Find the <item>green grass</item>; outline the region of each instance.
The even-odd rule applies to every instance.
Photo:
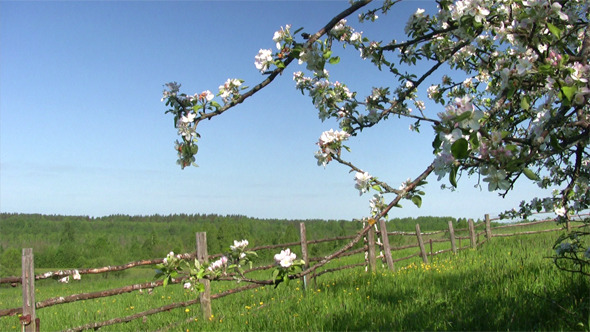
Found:
[[[590,325],[590,278],[559,271],[548,257],[552,255],[551,247],[558,233],[546,233],[506,238],[495,238],[476,250],[463,250],[456,255],[444,254],[429,258],[431,263],[425,266],[419,257],[396,264],[396,271],[379,270],[375,273],[367,273],[361,268],[325,274],[313,280],[308,290],[304,290],[301,282],[296,280],[287,285],[259,288],[212,301],[213,318],[205,319],[201,316],[198,305],[174,310],[131,322],[106,327],[100,330],[113,331],[154,330],[167,327],[172,331],[221,330],[225,331],[294,330],[558,330],[588,330]],[[42,330],[58,330],[131,314],[173,302],[185,301],[195,296],[178,285],[156,288],[152,295],[135,293],[38,309]],[[79,282],[63,285],[51,280],[37,282],[37,301],[56,296],[107,289],[150,280],[154,272],[149,269],[133,269],[117,277],[86,276]],[[4,288],[0,289],[0,308],[20,306],[20,288]],[[19,329],[17,316],[0,318],[0,331],[14,331]],[[237,286],[232,282],[213,282],[213,292]],[[329,264],[333,266],[363,261],[360,255]],[[257,272],[257,277],[267,279],[270,272]],[[448,244],[435,244],[434,250],[448,248]],[[402,254],[416,253],[416,247]]]

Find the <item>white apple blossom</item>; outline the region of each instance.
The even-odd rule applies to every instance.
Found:
[[[563,207],[555,207],[554,212],[557,216],[564,217],[565,217],[567,212],[565,208]]]
[[[294,261],[296,258],[296,254],[292,253],[290,249],[285,249],[280,252],[280,253],[275,255],[274,258],[277,264],[284,268],[288,268],[292,266]]]
[[[357,172],[355,175],[355,182],[356,180],[355,188],[359,191],[359,195],[361,195],[369,190],[370,186],[370,182],[373,178],[366,172]]]
[[[211,264],[207,269],[212,272],[221,268],[226,264],[228,260],[227,257],[223,256],[221,258],[212,263]]]
[[[488,191],[503,190],[507,190],[510,188],[511,184],[509,180],[507,180],[507,175],[506,171],[502,170],[498,170],[494,167],[489,167],[487,171],[487,177],[483,179],[484,182],[488,182]],[[483,170],[481,174],[484,174]]]
[[[288,24],[284,27],[281,27],[281,29],[275,32],[273,36],[273,40],[276,44],[276,48],[281,51],[281,43],[279,42],[283,41],[290,36],[290,30],[291,26],[292,25]]]
[[[255,57],[255,64],[256,68],[262,72],[263,72],[267,71],[272,63],[273,60],[272,55],[272,51],[269,49],[260,49],[258,54]]]
[[[248,240],[245,239],[240,241],[234,240],[234,244],[232,245],[230,245],[230,250],[234,251],[239,250],[244,250],[249,244]]]

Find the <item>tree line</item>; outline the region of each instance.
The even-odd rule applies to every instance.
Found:
[[[35,255],[35,266],[39,268],[82,268],[121,264],[136,260],[163,257],[171,250],[177,253],[191,252],[195,250],[195,232],[206,232],[210,253],[219,253],[228,251],[228,247],[235,240],[248,239],[252,247],[264,245],[294,242],[299,241],[299,222],[305,222],[309,240],[351,235],[360,230],[363,224],[357,221],[335,220],[282,220],[253,218],[241,215],[187,214],[132,216],[119,214],[100,217],[7,213],[0,213],[0,225],[3,235],[0,241],[0,276],[19,275],[21,248],[33,248]],[[447,217],[420,217],[416,218],[398,218],[388,221],[388,231],[415,231],[415,223],[419,223],[424,231],[445,229],[449,220],[454,220],[457,226],[466,225],[466,220]],[[340,242],[327,242],[311,246],[311,256],[325,255],[340,246]],[[262,251],[260,260],[269,259],[274,253]]]

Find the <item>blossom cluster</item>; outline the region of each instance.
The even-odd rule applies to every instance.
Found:
[[[362,36],[363,32],[357,32],[351,27],[347,25],[347,20],[342,18],[330,31],[330,35],[342,42],[348,42],[359,45],[362,40]]]
[[[235,251],[239,250],[241,251],[245,249],[249,244],[248,240],[245,239],[240,241],[234,240],[234,241],[233,245],[230,245],[230,250]]]
[[[359,196],[366,192],[370,189],[372,177],[366,172],[357,172],[355,175],[355,182],[356,180],[355,188],[360,191],[359,192]]]
[[[228,261],[228,259],[226,256],[222,256],[222,257],[210,264],[208,268],[206,269],[211,272],[212,272],[220,269],[226,265]]]
[[[228,103],[240,96],[240,90],[243,90],[242,84],[244,81],[240,79],[227,79],[225,83],[219,86],[219,95],[222,99],[224,103]]]
[[[260,49],[258,54],[255,57],[255,64],[256,68],[262,72],[266,72],[272,64],[273,63],[272,50],[268,49]]]
[[[320,149],[316,152],[315,157],[318,161],[318,165],[323,165],[324,167],[332,160],[332,156],[339,156],[341,151],[342,146],[342,142],[346,140],[350,137],[350,134],[344,131],[335,131],[331,129],[322,133],[317,144],[319,145]]]
[[[291,251],[290,249],[287,249],[283,250],[274,256],[275,262],[283,268],[287,268],[291,267],[296,259],[296,254],[292,252]]]

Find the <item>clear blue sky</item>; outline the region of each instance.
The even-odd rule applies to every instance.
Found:
[[[367,217],[369,195],[358,196],[353,177],[343,166],[333,163],[325,169],[317,166],[313,155],[317,148],[315,144],[322,131],[338,128],[334,122],[320,122],[310,100],[295,90],[291,74],[304,67],[292,66],[270,86],[239,107],[200,125],[201,140],[197,162],[201,167],[181,170],[175,163],[174,141],[177,137],[171,118],[160,100],[164,82],[175,81],[182,83],[182,91],[192,94],[209,89],[214,92],[228,78],[243,78],[251,87],[264,78],[254,67],[254,57],[260,48],[274,48],[273,33],[286,23],[313,33],[348,5],[347,1],[304,2],[262,1],[103,1],[0,1],[0,212],[13,212],[78,215],[201,213],[239,214],[263,218],[296,218],[349,219]],[[426,124],[421,135],[408,131],[409,122],[390,120],[349,141],[352,153],[342,155],[395,188],[405,179],[418,175],[432,159],[431,136]],[[518,183],[516,192],[503,199],[492,193],[474,188],[475,179],[462,179],[456,192],[441,191],[435,177],[431,178],[421,210],[406,201],[403,208],[390,212],[391,217],[430,215],[481,218],[484,213],[496,214],[512,207],[536,189],[532,185]],[[332,79],[342,81],[366,94],[373,85],[396,83],[390,76],[378,73],[352,49],[347,49],[340,65],[330,68]],[[432,9],[433,1],[410,1],[376,22],[359,24],[355,14],[348,22],[366,36],[381,39],[399,38],[408,16],[419,7]],[[441,110],[431,107],[429,115]]]

